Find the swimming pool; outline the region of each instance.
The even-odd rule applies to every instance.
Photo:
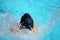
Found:
[[[59,19],[60,15],[60,0],[0,0],[0,27],[1,33],[3,30],[3,32],[7,31],[8,33],[7,29],[8,31],[9,26],[13,24],[14,22],[18,21],[19,22],[21,18],[21,17],[23,14],[28,12],[28,14],[29,12],[32,17],[34,21],[34,24],[37,26],[41,33],[37,38],[36,36],[37,40],[60,40],[60,17]],[[0,33],[0,40],[20,40],[17,38],[18,37],[13,35],[12,37],[12,34],[10,34]],[[25,39],[27,40],[28,40],[30,39]],[[20,39],[23,40],[24,40],[24,39]],[[10,37],[10,35],[11,35],[11,36]]]

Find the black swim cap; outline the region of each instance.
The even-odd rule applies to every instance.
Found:
[[[21,18],[20,24],[23,26],[25,26],[25,28],[31,30],[33,27],[33,23],[34,25],[32,17],[28,14],[30,13],[25,13]]]

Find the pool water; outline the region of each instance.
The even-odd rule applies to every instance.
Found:
[[[0,40],[60,40],[60,17],[59,19],[60,15],[60,0],[0,0]],[[33,19],[34,21],[34,25],[36,25],[38,29],[39,32],[38,33],[34,35],[34,33],[30,31],[26,31],[28,32],[24,34],[15,33],[11,33],[9,30],[9,29],[11,25],[15,26],[13,24],[20,21],[21,17],[24,13],[29,13]],[[26,36],[26,34],[27,34],[27,35]]]

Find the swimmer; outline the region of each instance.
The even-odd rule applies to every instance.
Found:
[[[31,31],[37,32],[37,29],[35,25],[34,24],[32,17],[27,13],[26,13],[21,17],[20,26],[21,24],[20,29],[27,29]]]
[[[27,29],[34,32],[38,32],[37,28],[34,24],[34,22],[32,18],[29,14],[30,13],[25,13],[21,18],[20,24],[19,22],[19,27],[18,26],[18,25],[16,25],[18,29],[19,28],[20,29],[18,30]],[[10,30],[13,31],[12,27]]]

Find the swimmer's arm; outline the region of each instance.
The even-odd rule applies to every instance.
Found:
[[[34,32],[38,32],[38,30],[36,26],[34,24],[33,31]]]

